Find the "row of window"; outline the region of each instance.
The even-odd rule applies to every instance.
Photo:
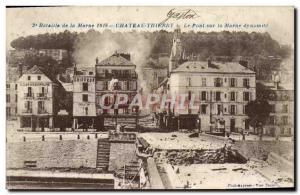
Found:
[[[74,80],[74,82],[95,82],[95,78],[87,77],[75,77]]]
[[[27,78],[27,80],[30,80],[28,81],[32,80],[32,76],[28,75]],[[38,75],[37,78],[37,80],[41,80],[41,75]]]
[[[275,124],[287,125],[289,124],[289,120],[288,122],[289,117],[287,116],[276,117],[274,116],[269,116],[269,125],[277,125]]]
[[[9,103],[11,102],[11,99],[10,96],[11,98],[10,94],[6,94],[6,102]],[[18,100],[18,97],[16,93],[15,95],[15,102],[19,101]]]
[[[122,81],[124,82],[119,81],[118,83],[115,83],[115,87],[113,88],[120,90],[136,90],[137,84],[136,86],[136,81]],[[98,81],[96,85],[96,89],[99,90],[108,90],[109,84],[109,82],[107,81]],[[88,91],[88,84],[89,83],[86,82],[82,83],[82,91]]]
[[[288,104],[283,104],[281,110],[282,113],[288,113],[289,108],[288,110]],[[276,113],[275,104],[271,104],[270,107],[271,105],[271,113]]]
[[[12,84],[6,84],[6,88],[9,89],[10,89],[11,85]],[[18,86],[19,85],[15,84],[15,90],[17,90]]]
[[[12,114],[12,108],[8,107],[6,107],[6,116],[11,116]],[[15,107],[15,113],[13,114],[17,114],[17,107]]]
[[[214,101],[222,101],[222,97],[221,99],[222,92],[218,92],[219,91],[215,92],[212,92],[212,96],[211,100]],[[200,100],[205,101],[210,101],[209,96],[207,91],[201,91],[200,94]],[[238,97],[238,93],[236,92],[230,92],[229,95],[230,93],[229,100],[232,101],[237,101]],[[251,101],[251,92],[243,92],[243,101]],[[227,94],[225,93],[223,93],[224,94],[224,98],[227,98]]]
[[[120,81],[114,84],[117,86],[114,88],[121,90],[137,90],[137,82],[135,81]],[[108,90],[109,88],[109,81],[97,81],[96,84],[96,90],[99,91],[104,90]]]
[[[219,104],[220,105],[214,105],[216,106],[216,110],[215,111],[217,112],[213,112],[213,114],[222,115],[220,114],[229,113],[231,115],[235,115],[240,113],[237,113],[237,105],[229,105],[228,110],[227,110],[226,106],[224,109],[223,105]],[[209,109],[208,111],[209,105],[207,104],[204,104],[200,105],[200,111],[199,109],[200,114],[209,114]],[[244,104],[243,109],[243,110],[241,114],[246,114],[246,107]],[[214,110],[213,108],[210,109]]]
[[[137,76],[136,72],[134,71],[136,70],[111,70],[97,69],[97,77],[101,77],[105,78],[109,77],[120,78],[136,78]]]
[[[31,113],[32,113],[32,101],[25,101],[24,104],[24,108],[25,108],[24,112]],[[38,101],[38,113],[40,113],[40,114],[45,112],[45,102],[43,101]]]
[[[227,82],[227,78],[214,78],[214,86],[217,87],[221,87],[225,86],[224,83]],[[228,78],[229,82],[228,86],[231,87],[235,87],[239,86],[237,84],[237,78]],[[249,88],[250,86],[250,79],[248,78],[243,78],[243,87]],[[207,85],[207,79],[204,77],[202,77],[201,81],[202,83],[200,84],[204,87],[208,86]],[[190,77],[188,77],[188,85],[191,86],[192,86],[192,82]]]
[[[292,129],[290,128],[281,128],[280,130],[280,134],[285,135],[291,135],[292,131]]]
[[[39,93],[37,94],[39,98],[40,97],[44,97],[46,95],[47,91],[48,90],[44,87],[40,87],[39,89]],[[32,87],[28,87],[27,89],[27,93],[24,94],[24,97],[33,97]]]

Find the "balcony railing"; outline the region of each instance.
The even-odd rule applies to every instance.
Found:
[[[32,112],[32,109],[26,109],[22,111],[22,113],[29,114],[33,113]]]
[[[43,97],[47,97],[47,94],[45,93],[39,93],[38,92],[37,97],[42,98]]]
[[[120,78],[125,79],[137,79],[138,77],[139,76],[135,73],[128,74],[116,73],[99,73],[101,74],[97,74],[96,77],[99,78],[103,78],[101,79],[105,78],[106,79],[117,78],[122,79]]]
[[[27,98],[33,98],[34,97],[33,93],[24,93],[24,97]]]
[[[215,82],[214,85],[216,87],[222,87],[222,83],[218,82]]]
[[[38,109],[38,114],[47,114],[48,112],[44,109]]]

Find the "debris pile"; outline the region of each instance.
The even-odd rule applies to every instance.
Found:
[[[167,162],[171,164],[172,165],[181,165],[200,164],[216,164],[233,163],[237,163],[241,164],[247,162],[247,159],[240,154],[235,150],[225,146],[224,147],[214,150],[169,150],[166,154]]]

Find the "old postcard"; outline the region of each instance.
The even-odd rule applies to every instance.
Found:
[[[225,190],[240,189],[295,189],[294,122],[294,77],[294,7],[288,7],[121,7],[88,7],[71,6],[67,7],[6,7],[6,118],[6,187],[10,190],[48,189],[145,190],[186,190],[221,189]]]

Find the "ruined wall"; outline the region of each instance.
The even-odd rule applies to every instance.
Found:
[[[135,150],[136,148],[134,143],[116,143],[112,142],[111,144],[110,142],[110,150],[109,167],[109,171],[111,171],[119,169],[123,167],[125,163],[129,163],[130,161],[134,160],[136,156],[135,154]]]
[[[24,161],[37,161],[37,168],[58,167],[63,167],[78,168],[82,166],[85,167],[96,168],[96,154],[97,142],[94,140],[87,141],[69,140],[65,140],[61,141],[47,141],[43,142],[39,141],[25,142],[7,143],[7,168],[24,168]]]

